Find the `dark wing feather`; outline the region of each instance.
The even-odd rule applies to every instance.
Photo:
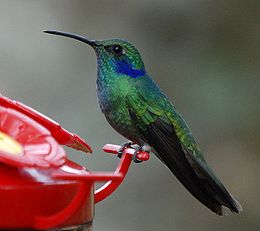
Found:
[[[156,115],[150,111],[148,103],[141,98],[143,106],[145,110],[135,110],[136,106],[131,105],[131,97],[129,97],[129,114],[136,125],[137,128],[145,139],[147,143],[153,147],[157,153],[158,157],[163,161],[172,172],[191,194],[207,207],[219,215],[223,215],[222,205],[228,208],[233,212],[238,214],[241,209],[241,207],[237,201],[231,196],[222,184],[213,173],[206,165],[206,163],[201,160],[196,158],[192,153],[181,144],[173,126],[169,120],[163,115]],[[146,119],[151,117],[150,121]],[[151,115],[147,117],[147,113]]]

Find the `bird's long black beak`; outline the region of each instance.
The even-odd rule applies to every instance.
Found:
[[[80,35],[75,34],[71,33],[64,32],[52,30],[46,30],[42,32],[55,35],[58,35],[63,36],[75,39],[85,43],[93,47],[93,48],[97,46],[98,46],[96,42],[92,40],[90,40]]]

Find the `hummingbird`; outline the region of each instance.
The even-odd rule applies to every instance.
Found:
[[[140,54],[136,47],[129,42],[121,39],[95,40],[91,40],[87,38],[76,34],[58,31],[49,30],[43,32],[68,37],[78,40],[92,47],[96,53],[97,61],[97,95],[100,108],[108,122],[115,130],[126,138],[132,142],[128,144],[137,144],[140,148],[150,147],[155,154],[169,169],[192,195],[196,198],[204,205],[214,212],[219,215],[226,215],[224,206],[234,213],[239,213],[242,209],[241,205],[227,190],[207,163],[187,124],[170,100],[148,74]]]

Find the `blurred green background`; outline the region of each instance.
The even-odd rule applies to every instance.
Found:
[[[96,71],[96,62],[94,53],[88,46],[70,39],[51,36],[41,32],[47,29],[55,29],[81,34],[93,39],[102,39],[115,37],[127,39],[135,44],[142,54],[147,69],[150,74],[173,101],[190,126],[208,161],[227,187],[243,206],[244,210],[241,215],[224,217],[218,217],[194,199],[163,165],[154,157],[147,163],[133,165],[124,183],[111,197],[96,206],[94,230],[103,231],[158,230],[191,231],[252,231],[260,230],[260,155],[260,124],[259,120],[260,90],[259,64],[260,60],[260,0],[192,0],[173,0],[157,1],[153,0],[113,1],[42,0],[37,1],[29,0],[17,1],[0,1],[0,93],[25,103],[58,121],[66,128],[75,132],[84,137],[94,150],[94,155],[86,157],[82,154],[67,149],[71,157],[93,170],[114,170],[118,161],[115,157],[102,153],[101,148],[106,143],[121,143],[125,140],[110,127],[101,113],[97,104],[95,87]]]

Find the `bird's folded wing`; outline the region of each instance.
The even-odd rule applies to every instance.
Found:
[[[136,90],[131,92],[127,98],[128,111],[137,128],[145,139],[145,141],[155,149],[157,155],[167,166],[187,189],[200,201],[206,206],[219,215],[223,215],[222,205],[229,208],[233,212],[237,213],[241,210],[241,206],[239,204],[228,192],[223,185],[214,174],[203,157],[187,126],[178,113],[175,112],[165,98],[159,98],[155,101],[148,98]]]

